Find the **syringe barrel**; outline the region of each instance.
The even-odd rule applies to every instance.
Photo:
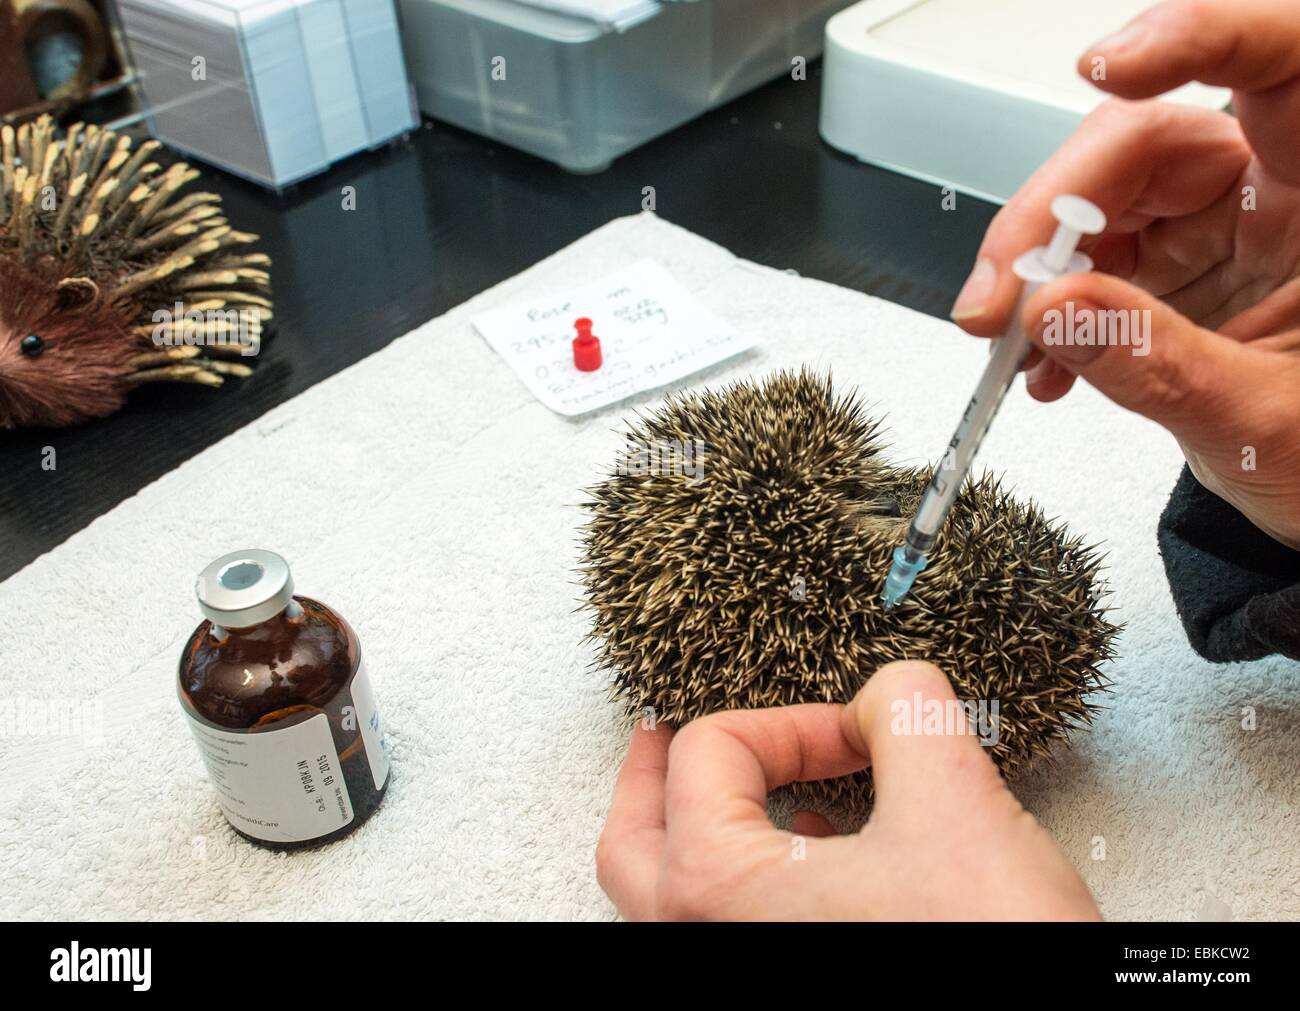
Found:
[[[1031,349],[1031,341],[1023,325],[1024,309],[1034,293],[1045,284],[1067,273],[1087,273],[1094,265],[1087,255],[1075,252],[1068,256],[1061,270],[1048,263],[1047,247],[1038,247],[1016,259],[1013,270],[1022,280],[1021,290],[1002,337],[995,340],[991,358],[942,458],[936,467],[909,531],[907,542],[919,551],[929,551],[969,471],[974,458],[1005,396]]]
[[[927,551],[934,541],[969,471],[974,458],[1009,388],[1030,350],[1031,342],[1022,325],[1023,308],[1041,284],[1026,280],[1003,336],[995,341],[990,360],[934,473],[922,499],[908,536],[908,543],[919,550]]]

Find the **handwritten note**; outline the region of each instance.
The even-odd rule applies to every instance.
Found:
[[[751,348],[755,342],[736,333],[726,322],[700,303],[656,262],[644,260],[588,285],[531,302],[494,310],[476,318],[473,325],[545,406],[562,415],[575,416],[612,404],[637,393],[670,383]],[[603,366],[594,372],[579,372],[573,361],[574,320],[588,316],[602,347]]]

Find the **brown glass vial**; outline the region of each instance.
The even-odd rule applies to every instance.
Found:
[[[238,834],[257,844],[277,850],[320,845],[345,836],[365,822],[378,807],[391,776],[381,723],[356,635],[340,615],[314,599],[295,595],[288,563],[272,551],[246,550],[219,557],[199,575],[196,592],[205,619],[189,639],[179,665],[178,695],[226,818]]]

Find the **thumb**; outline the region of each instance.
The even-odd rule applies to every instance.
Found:
[[[842,714],[842,731],[853,748],[870,759],[876,796],[875,806],[878,817],[934,821],[936,816],[960,818],[974,805],[987,809],[990,798],[1007,790],[987,751],[969,727],[967,715],[944,674],[934,665],[919,661],[902,661],[886,665],[871,676]]]
[[[1200,327],[1143,289],[1106,274],[1091,273],[1061,277],[1034,293],[1025,306],[1023,324],[1037,347],[1066,370],[1085,379],[1113,401],[1166,427],[1180,440],[1199,443],[1198,435],[1220,429],[1246,414],[1244,374],[1252,369],[1247,350],[1235,341]]]

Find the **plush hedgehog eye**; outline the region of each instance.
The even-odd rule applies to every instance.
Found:
[[[21,350],[23,354],[29,357],[35,357],[40,355],[45,348],[45,343],[39,335],[31,334],[21,340]]]

